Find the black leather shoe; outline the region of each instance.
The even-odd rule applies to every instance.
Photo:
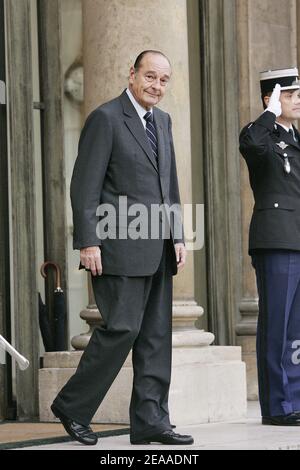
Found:
[[[149,444],[153,442],[155,443],[159,443],[167,445],[190,445],[194,443],[193,437],[188,435],[182,435],[174,433],[172,430],[167,430],[152,436],[146,438],[141,440],[132,440],[130,441],[132,445],[145,445]]]
[[[51,409],[54,415],[60,420],[66,431],[72,438],[83,444],[88,445],[93,445],[97,444],[98,439],[96,434],[93,433],[92,429],[88,426],[83,425],[76,422],[67,417],[60,412],[55,405],[51,405]]]
[[[271,417],[262,417],[262,423],[263,425],[284,426],[300,426],[300,412],[296,412],[291,414],[287,415]]]

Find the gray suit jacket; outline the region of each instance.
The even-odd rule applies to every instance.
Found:
[[[107,239],[100,240],[95,231],[100,218],[95,214],[99,204],[109,203],[115,207],[118,216],[116,225],[122,225],[122,214],[119,214],[119,196],[127,196],[128,206],[139,202],[149,208],[154,204],[180,204],[177,176],[170,116],[158,108],[153,109],[158,138],[159,160],[158,166],[144,128],[125,90],[119,97],[96,108],[88,117],[80,136],[77,159],[74,168],[71,184],[71,196],[74,228],[73,243],[74,249],[92,246],[101,246],[103,274],[130,276],[146,276],[154,274],[159,265],[164,242],[162,238],[154,239]],[[177,271],[174,249],[172,249],[172,271],[175,275]],[[175,242],[183,241],[183,237],[175,240],[171,237],[172,247]],[[127,216],[126,228],[134,217]],[[171,224],[171,233],[173,233],[173,224]]]

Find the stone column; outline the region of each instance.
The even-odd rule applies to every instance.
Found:
[[[260,98],[259,72],[271,68],[284,68],[296,64],[296,0],[289,0],[283,3],[279,0],[267,0],[263,2],[256,0],[239,0],[237,3],[239,63],[240,117],[240,129],[252,120],[256,119],[263,110]],[[248,399],[254,400],[258,398],[256,363],[256,335],[258,308],[255,275],[248,252],[248,234],[253,205],[253,197],[249,182],[248,171],[245,162],[241,159],[241,187],[242,221],[243,263],[243,287],[242,300],[240,304],[240,320],[237,327],[238,344],[242,346],[244,360],[247,366]]]
[[[84,107],[85,117],[97,106],[119,95],[127,85],[128,72],[136,57],[142,50],[149,49],[160,50],[169,57],[174,72],[171,85],[167,92],[161,107],[171,114],[173,125],[173,130],[177,160],[177,167],[182,204],[192,202],[191,166],[190,105],[187,21],[186,0],[155,0],[151,2],[131,0],[122,3],[122,8],[119,0],[84,0],[83,5],[83,39],[84,75]],[[174,331],[193,329],[196,320],[203,314],[203,309],[194,301],[194,259],[193,252],[189,251],[186,268],[174,279],[174,298],[173,319]],[[99,315],[90,288],[90,304],[80,315],[90,326],[90,331],[72,339],[72,346],[76,349],[82,349],[86,346],[93,328],[98,322]],[[199,344],[210,344],[214,339],[213,335],[197,330]],[[156,19],[150,25],[149,17]]]

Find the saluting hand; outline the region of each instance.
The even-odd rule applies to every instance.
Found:
[[[269,103],[267,108],[268,110],[269,111],[275,114],[277,118],[278,117],[281,116],[282,112],[282,108],[280,100],[281,90],[281,86],[278,84],[277,83],[270,98]]]
[[[92,247],[82,248],[80,251],[80,260],[82,265],[87,269],[91,270],[93,276],[99,275],[103,274],[102,273],[101,250],[100,250],[99,246],[96,246]]]

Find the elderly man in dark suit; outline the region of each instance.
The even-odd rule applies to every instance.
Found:
[[[72,437],[87,445],[97,444],[97,437],[88,425],[122,366],[131,349],[134,377],[130,408],[131,444],[148,444],[152,442],[175,445],[193,444],[193,437],[175,433],[169,420],[168,399],[171,371],[172,325],[172,276],[185,264],[186,252],[182,233],[177,235],[179,211],[168,211],[168,207],[180,205],[170,115],[155,107],[163,97],[171,77],[171,66],[166,56],[159,51],[144,51],[139,55],[130,71],[129,86],[119,97],[96,108],[88,117],[80,137],[78,154],[72,178],[71,191],[74,225],[74,248],[80,250],[81,267],[91,271],[93,288],[96,302],[106,325],[95,329],[75,374],[58,394],[51,408]],[[136,237],[136,214],[131,213],[137,204],[144,209],[142,218],[138,218],[144,233]],[[164,206],[164,210],[159,213],[157,233],[153,236],[151,230],[155,224],[150,216],[152,208]],[[116,220],[105,231],[106,211],[112,208]]]

